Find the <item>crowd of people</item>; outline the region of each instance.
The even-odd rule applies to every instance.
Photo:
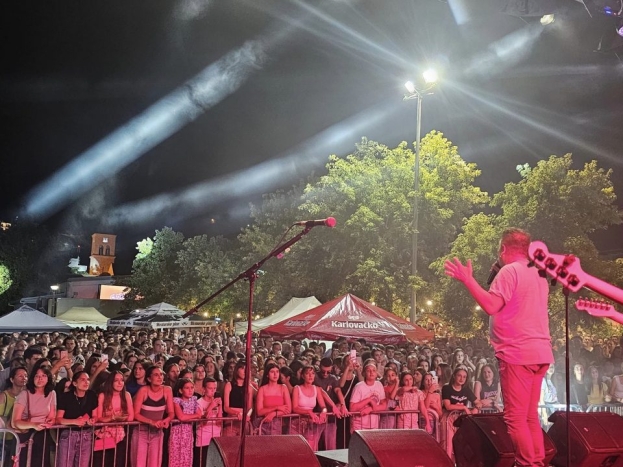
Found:
[[[486,339],[439,339],[429,345],[406,344],[395,346],[340,339],[327,348],[324,343],[252,339],[251,384],[244,386],[246,364],[243,341],[220,326],[206,332],[78,330],[67,336],[56,333],[4,335],[0,355],[4,368],[0,372],[0,412],[3,426],[16,430],[23,447],[19,465],[35,467],[55,465],[74,466],[190,466],[205,464],[207,447],[213,437],[239,435],[241,430],[271,434],[297,433],[303,435],[313,450],[347,448],[351,431],[370,428],[422,428],[431,433],[451,414],[502,410],[504,401],[493,351]],[[622,342],[613,338],[592,341],[575,338],[571,342],[573,369],[571,401],[580,405],[623,402]],[[565,402],[563,347],[554,343],[556,359],[544,379],[541,401],[544,405]],[[245,390],[254,409],[248,417],[243,413]],[[6,443],[4,457],[7,466],[12,444]],[[446,441],[452,434],[443,433]]]

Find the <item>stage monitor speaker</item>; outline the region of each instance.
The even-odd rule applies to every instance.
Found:
[[[571,451],[571,466],[576,467],[623,467],[623,417],[611,412],[593,412],[589,413],[571,412],[570,417]],[[549,419],[553,424],[549,430],[548,434],[557,447],[558,453],[551,462],[556,466],[567,466],[567,417],[565,411],[557,411],[552,414]]]
[[[284,465],[289,465],[297,467],[320,467],[320,464],[306,440],[301,435],[281,435],[277,436],[248,436],[245,441],[245,467],[272,467]],[[240,437],[223,437],[213,438],[209,446],[205,467],[239,467]]]
[[[479,414],[460,417],[454,424],[459,427],[453,438],[453,448],[457,467],[470,467],[474,466],[485,467],[512,467],[515,461],[514,448],[501,413],[499,414]],[[545,448],[545,465],[549,465],[549,461],[553,458],[556,452],[556,448],[547,434],[543,432]]]
[[[407,466],[428,467],[454,467],[454,464],[434,438],[424,431],[407,429],[399,430],[358,430],[350,437],[348,457],[348,467],[403,467]]]

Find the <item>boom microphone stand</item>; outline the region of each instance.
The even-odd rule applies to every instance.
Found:
[[[243,279],[249,280],[249,300],[247,325],[245,356],[246,362],[244,384],[245,392],[241,424],[239,459],[235,464],[244,467],[245,463],[245,458],[246,422],[251,412],[250,387],[252,324],[253,301],[254,295],[255,281],[258,275],[258,271],[265,262],[272,257],[277,257],[307,234],[315,225],[325,225],[329,227],[335,226],[335,219],[330,218],[323,220],[298,222],[293,225],[302,225],[306,228],[283,244],[279,244],[265,257],[240,274],[235,278],[183,315],[184,318],[196,313],[198,309],[219,295],[234,284]],[[288,231],[293,227],[291,226]]]

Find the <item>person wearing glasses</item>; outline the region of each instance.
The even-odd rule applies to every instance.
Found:
[[[148,384],[137,391],[134,401],[134,408],[135,420],[142,423],[134,429],[132,437],[132,458],[134,467],[158,467],[162,465],[163,453],[163,444],[164,434],[163,429],[168,428],[170,422],[174,417],[173,393],[171,387],[164,385],[164,373],[160,367],[154,365],[147,369],[145,378]]]

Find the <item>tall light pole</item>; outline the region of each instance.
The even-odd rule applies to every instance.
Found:
[[[436,83],[438,78],[437,71],[430,69],[423,72],[423,79],[426,86],[422,89],[418,89],[412,81],[405,82],[405,86],[408,92],[404,97],[404,100],[411,100],[415,99],[417,104],[416,129],[416,145],[414,171],[414,188],[415,192],[413,210],[413,228],[412,241],[411,272],[413,277],[417,278],[418,228],[418,214],[420,166],[421,125],[421,112],[423,96],[430,94]],[[410,311],[410,322],[415,324],[417,317],[417,291],[414,285],[411,290]]]

